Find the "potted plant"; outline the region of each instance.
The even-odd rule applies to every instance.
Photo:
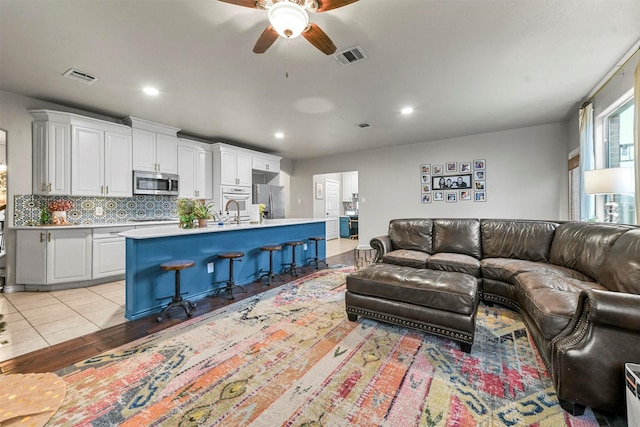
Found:
[[[194,224],[193,223],[196,218],[194,214],[195,202],[193,199],[183,198],[179,198],[176,203],[177,209],[177,214],[180,221],[179,226],[181,228],[193,228]]]
[[[209,219],[215,218],[215,215],[212,209],[215,204],[211,203],[205,204],[202,200],[196,200],[194,204],[193,211],[193,215],[198,221],[198,228],[206,228],[208,224]]]

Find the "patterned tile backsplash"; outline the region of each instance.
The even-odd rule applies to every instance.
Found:
[[[144,220],[177,218],[176,205],[177,197],[167,196],[139,195],[129,198],[89,197],[61,196],[44,196],[29,194],[25,195],[15,195],[14,226],[28,226],[40,224],[40,215],[42,207],[47,207],[48,203],[55,200],[68,200],[73,202],[73,206],[67,213],[67,220],[72,223],[89,224],[114,224],[126,222],[130,220]],[[97,215],[96,211],[100,211],[100,207],[103,215]]]

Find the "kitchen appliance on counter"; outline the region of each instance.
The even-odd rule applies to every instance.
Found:
[[[239,210],[240,222],[249,222],[250,216],[249,207],[251,203],[251,189],[247,187],[223,186],[221,188],[221,204],[220,208],[224,211],[228,211],[231,218],[235,218],[237,214],[235,210]]]
[[[175,196],[179,195],[179,176],[173,174],[159,173],[143,171],[133,171],[133,193],[139,195],[168,195]]]
[[[284,186],[278,186],[266,184],[255,184],[253,187],[253,204],[264,204],[266,217],[269,219],[277,219],[285,217],[285,197]]]

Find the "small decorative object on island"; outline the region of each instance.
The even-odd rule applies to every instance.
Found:
[[[266,208],[265,204],[260,203],[259,206],[259,222],[262,223],[263,223],[264,219],[264,212]]]
[[[193,212],[195,206],[195,202],[193,199],[183,198],[179,198],[176,203],[177,205],[177,213],[180,221],[179,228],[193,228],[193,223],[196,218]]]
[[[215,212],[212,210],[214,205],[215,204],[211,203],[206,204],[201,200],[195,200],[193,208],[192,213],[194,217],[198,220],[198,228],[206,228],[208,225],[208,220],[216,217]]]
[[[64,225],[68,224],[66,217],[67,211],[73,207],[73,202],[66,200],[56,200],[48,203],[48,208],[52,215],[52,223],[55,225]]]

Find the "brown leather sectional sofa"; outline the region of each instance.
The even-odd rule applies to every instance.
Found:
[[[573,414],[581,414],[585,406],[624,414],[625,401],[624,362],[640,362],[640,227],[613,224],[492,219],[396,219],[390,221],[388,235],[373,238],[370,243],[377,251],[377,262],[417,268],[463,273],[476,278],[481,299],[486,303],[499,303],[519,310],[542,355],[553,382],[562,407]]]

